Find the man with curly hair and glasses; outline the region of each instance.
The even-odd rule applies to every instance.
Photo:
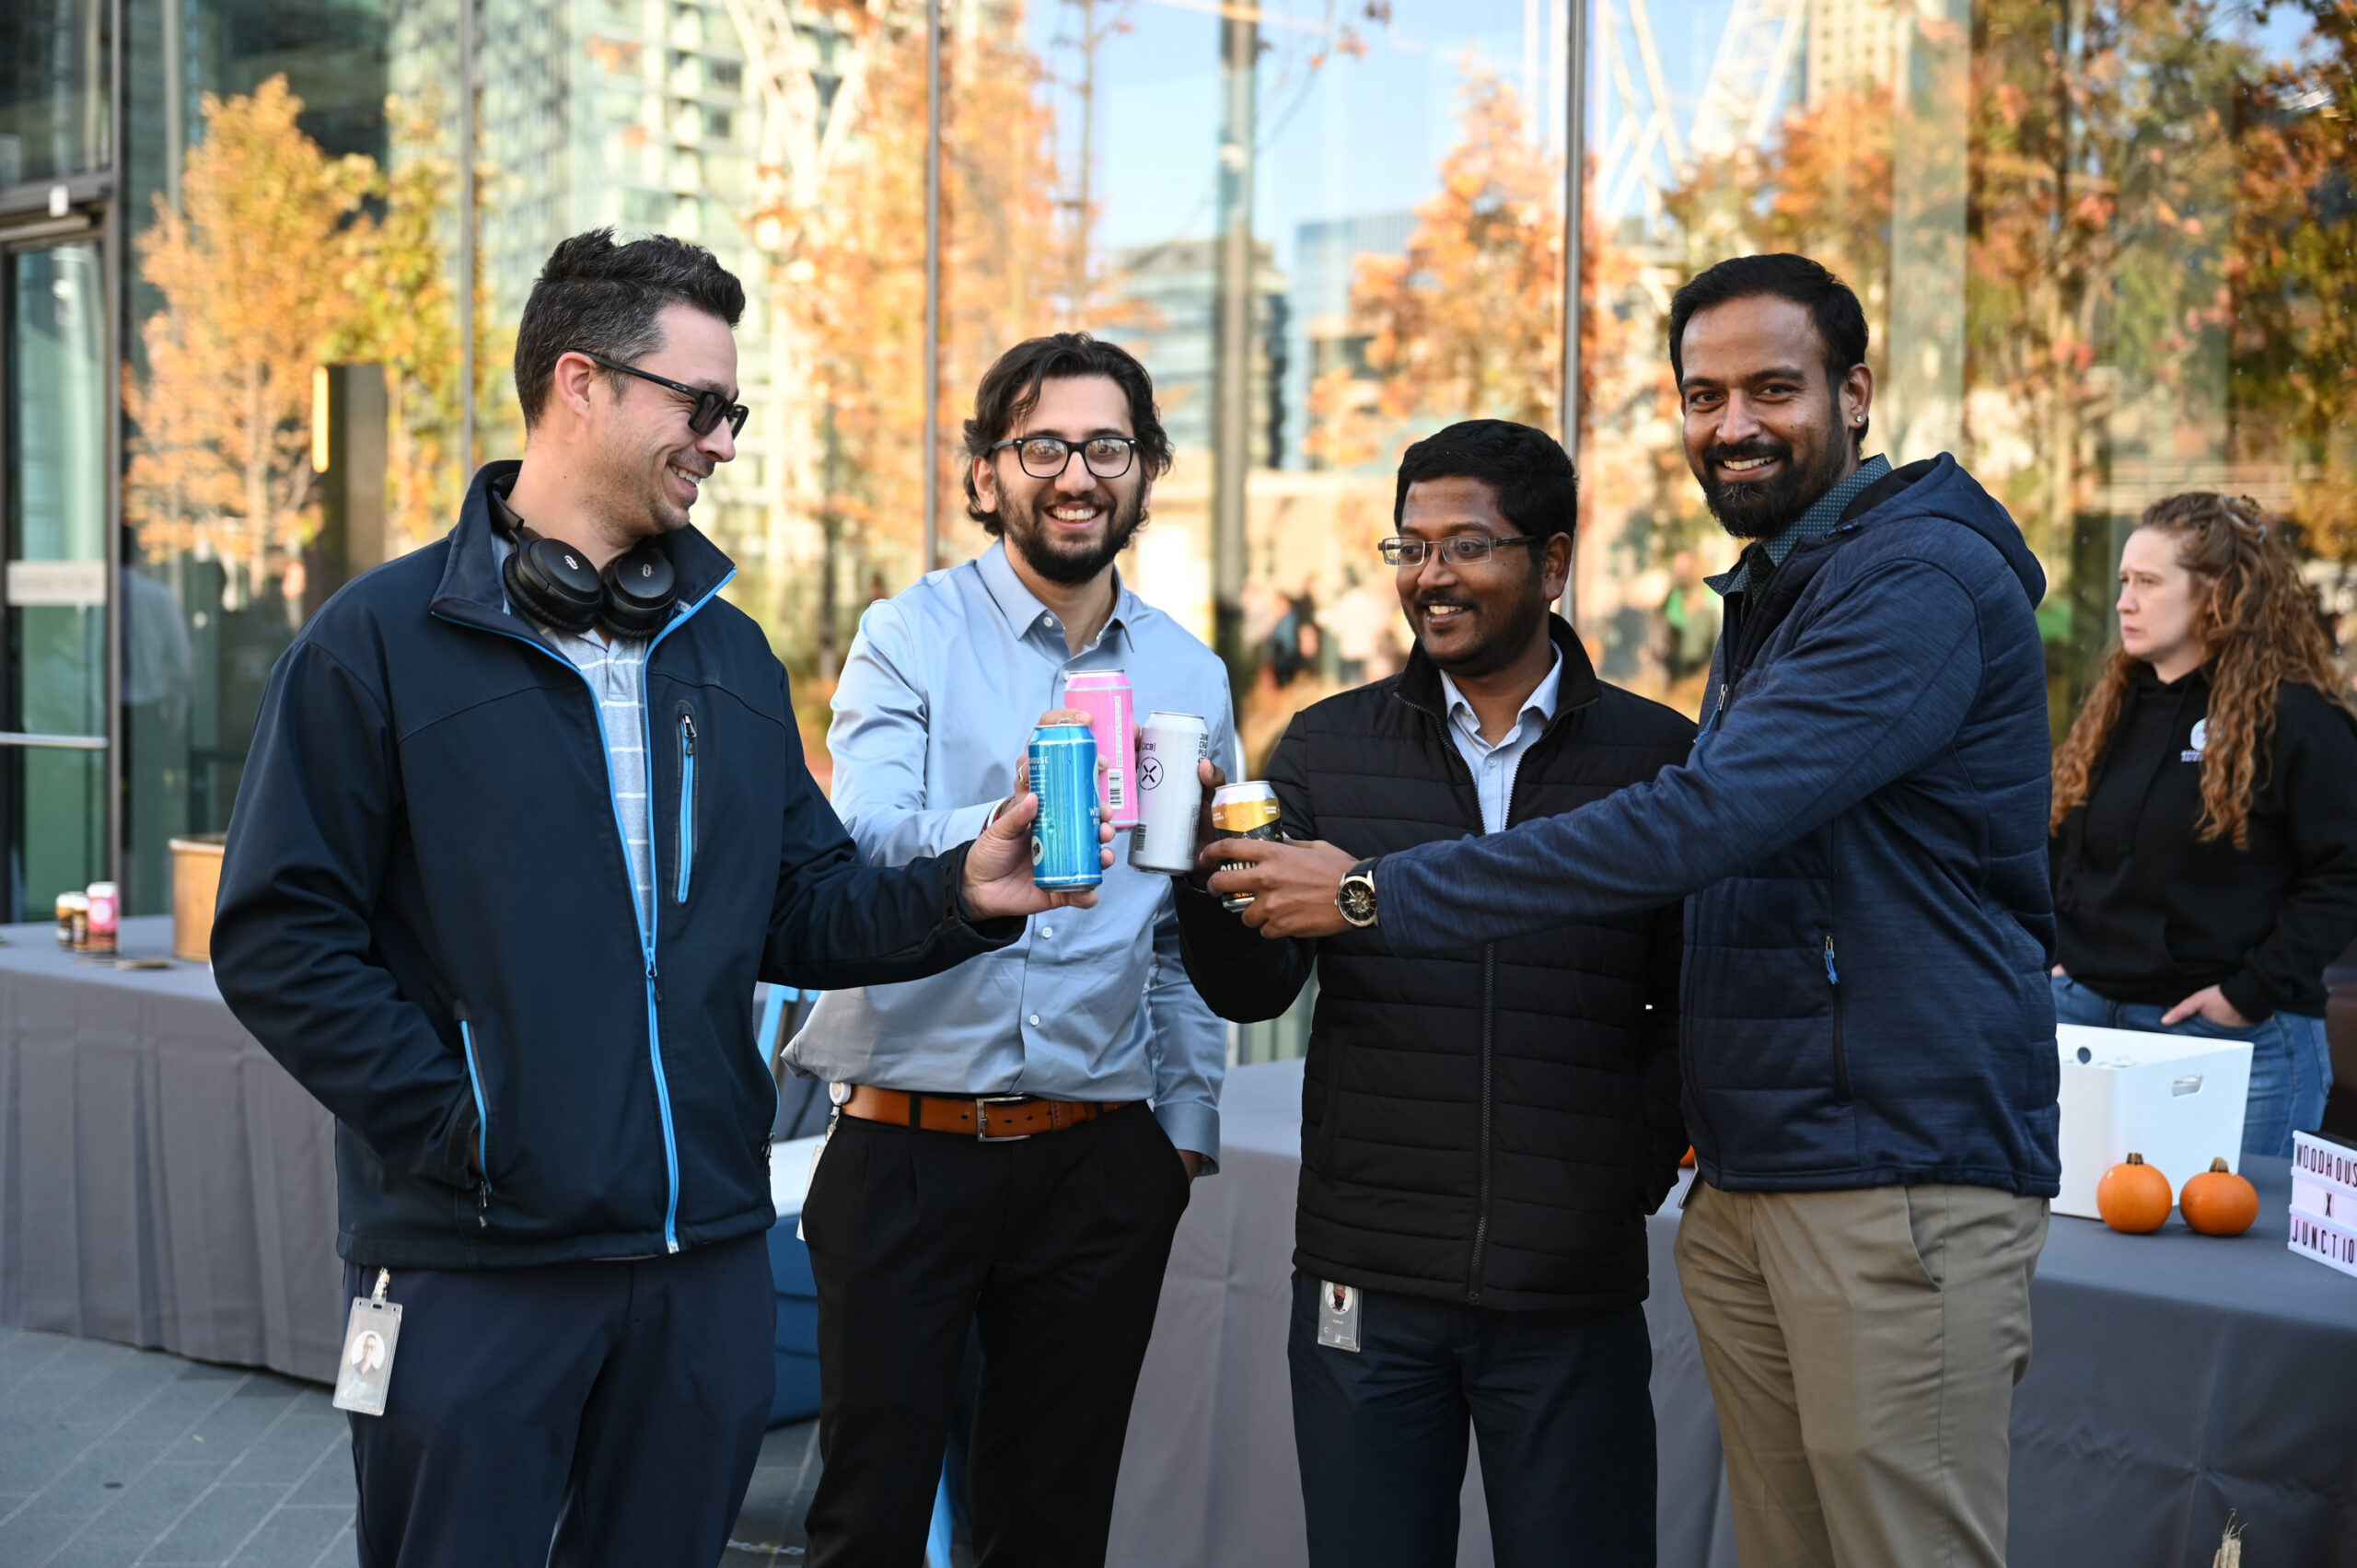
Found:
[[[1022,943],[958,976],[830,993],[788,1051],[796,1070],[829,1081],[838,1109],[802,1214],[819,1298],[821,1478],[807,1520],[814,1565],[915,1562],[921,1554],[970,1331],[980,1338],[981,1370],[967,1472],[981,1562],[1047,1568],[1102,1562],[1132,1393],[1154,1321],[1167,1256],[1192,1180],[1215,1161],[1226,1036],[1183,971],[1170,877],[1120,862],[1106,873],[1096,907],[1034,921]],[[1035,726],[1086,719],[1065,707],[1066,679],[1086,671],[1125,670],[1140,716],[1157,709],[1203,717],[1213,759],[1229,760],[1235,746],[1225,669],[1210,649],[1131,588],[1115,563],[1144,521],[1171,455],[1144,366],[1116,345],[1061,332],[1012,347],[984,375],[964,435],[969,513],[994,540],[975,561],[928,575],[865,613],[833,698],[834,802],[869,864],[896,866],[976,834],[1022,792],[1025,748]]]

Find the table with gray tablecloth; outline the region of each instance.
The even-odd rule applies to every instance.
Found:
[[[2013,1430],[2011,1562],[2017,1568],[2208,1568],[2230,1507],[2249,1526],[2245,1562],[2253,1568],[2357,1568],[2357,1282],[2287,1251],[2288,1163],[2245,1159],[2262,1199],[2254,1230],[2232,1240],[2194,1236],[2175,1220],[2154,1236],[2121,1236],[2093,1221],[2055,1215],[2033,1292],[2035,1362],[2016,1395]],[[1290,1568],[1306,1561],[1285,1354],[1302,1068],[1297,1063],[1231,1070],[1223,1098],[1223,1170],[1198,1186],[1178,1237],[1122,1467],[1111,1561],[1126,1565]],[[1649,1222],[1660,1562],[1671,1568],[1731,1568],[1736,1561],[1714,1416],[1671,1257],[1676,1196]],[[1470,1465],[1459,1562],[1491,1562]]]
[[[0,1319],[319,1378],[332,1366],[345,1309],[336,1258],[331,1121],[231,1018],[203,964],[130,971],[70,958],[41,925],[0,928]],[[2357,1568],[2357,1446],[2345,1434],[2357,1405],[2357,1282],[2286,1251],[2284,1162],[2246,1161],[2263,1195],[2259,1225],[2244,1238],[2118,1235],[2093,1222],[2056,1216],[2035,1288],[2036,1361],[2015,1400],[2012,1562],[2026,1568],[2206,1568],[2229,1506],[2248,1522],[2251,1568]],[[1287,1568],[1305,1560],[1285,1357],[1301,1069],[1298,1063],[1232,1070],[1224,1097],[1222,1171],[1199,1184],[1178,1236],[1124,1457],[1110,1561],[1129,1568]],[[1676,1201],[1649,1222],[1661,1562],[1680,1568],[1729,1568],[1735,1562],[1712,1404],[1670,1257]],[[1476,1468],[1469,1466],[1462,1562],[1490,1562]],[[167,921],[125,922],[125,956],[163,954]],[[799,1083],[781,1117],[798,1130],[822,1113]]]
[[[331,1119],[231,1016],[206,965],[170,960],[168,969],[124,970],[63,953],[46,924],[0,927],[0,1321],[164,1349],[203,1360],[261,1366],[322,1381],[332,1375],[343,1327]],[[123,958],[160,958],[170,950],[170,920],[153,916],[122,922]]]

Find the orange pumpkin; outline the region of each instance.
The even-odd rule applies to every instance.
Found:
[[[2223,1157],[2215,1157],[2208,1170],[2187,1180],[2180,1195],[2180,1209],[2187,1224],[2195,1231],[2209,1236],[2231,1237],[2242,1234],[2255,1222],[2258,1212],[2258,1197],[2251,1181],[2230,1171]]]
[[[2157,1229],[2167,1218],[2172,1206],[2172,1191],[2166,1177],[2155,1167],[2146,1164],[2139,1153],[2130,1153],[2124,1163],[2112,1167],[2099,1181],[2096,1200],[2100,1215],[2111,1227],[2129,1234],[2144,1234]]]

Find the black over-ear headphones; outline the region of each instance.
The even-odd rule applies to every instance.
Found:
[[[674,569],[656,540],[651,537],[607,565],[602,574],[593,571],[574,546],[536,534],[508,505],[501,490],[487,490],[493,523],[514,546],[503,568],[503,581],[510,599],[533,618],[557,630],[578,636],[601,620],[610,631],[629,636],[649,636],[669,621],[679,598]]]

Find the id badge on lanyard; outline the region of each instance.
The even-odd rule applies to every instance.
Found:
[[[1360,1351],[1360,1317],[1363,1296],[1359,1288],[1346,1284],[1321,1281],[1319,1286],[1318,1342],[1320,1346],[1355,1353]]]
[[[372,1295],[354,1298],[340,1361],[332,1407],[374,1417],[384,1413],[401,1323],[402,1306],[386,1299],[390,1279],[389,1271],[380,1268]]]

